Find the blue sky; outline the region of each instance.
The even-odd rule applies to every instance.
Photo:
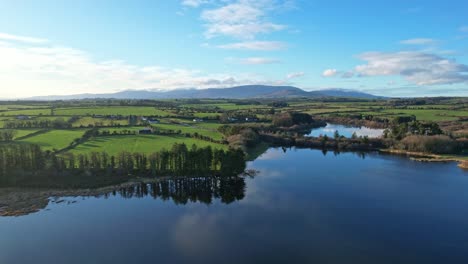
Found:
[[[0,5],[0,98],[14,98],[38,95],[112,92],[129,89],[219,88],[247,84],[293,85],[308,90],[331,88],[353,89],[388,96],[413,96],[468,95],[468,1],[360,1],[337,1],[275,0],[230,0],[80,1],[17,1],[3,1]]]

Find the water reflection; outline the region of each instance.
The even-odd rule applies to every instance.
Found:
[[[455,163],[423,163],[397,156],[366,153],[364,160],[356,153],[323,153],[319,150],[276,148],[268,150],[264,157],[248,163],[248,168],[259,172],[254,178],[209,178],[169,179],[165,181],[140,183],[90,191],[44,191],[36,198],[45,197],[46,209],[34,214],[20,217],[0,217],[0,263],[65,263],[69,264],[94,263],[204,263],[380,263],[467,263],[468,213],[466,206],[468,199],[468,179],[466,172],[458,169]],[[17,192],[16,197],[18,203],[27,201],[28,197]],[[4,205],[4,197],[0,188],[0,203]],[[56,197],[52,202],[46,197]]]
[[[340,135],[348,138],[352,137],[353,133],[355,133],[357,137],[364,137],[366,136],[370,138],[375,138],[379,137],[383,135],[384,129],[376,129],[365,127],[353,127],[327,123],[328,124],[324,127],[312,129],[312,131],[306,136],[314,137],[318,137],[321,135],[323,136],[334,137],[335,131],[338,131]]]
[[[132,198],[141,198],[149,196],[155,199],[161,199],[165,201],[171,200],[176,204],[186,204],[189,202],[200,202],[206,204],[211,204],[214,199],[218,199],[223,203],[228,204],[238,200],[243,200],[246,186],[244,178],[240,177],[222,178],[206,177],[200,178],[179,178],[152,183],[142,183],[118,189],[107,195],[119,195],[123,198],[129,199]]]
[[[280,160],[284,158],[288,152],[295,152],[307,149],[303,149],[294,147],[285,148],[287,147],[281,147],[279,148],[272,148],[268,151],[264,153],[257,158],[258,161],[276,160]],[[321,150],[316,150],[321,152],[324,157],[328,155],[338,156],[342,154],[350,154],[358,157],[362,159],[364,159],[371,154],[375,154],[377,152],[361,151],[347,151],[333,150],[323,149]]]
[[[26,189],[11,188],[7,189],[0,189],[0,216],[19,216],[37,212],[47,207],[50,202],[58,204],[66,201],[66,204],[71,204],[76,202],[56,197],[85,197],[108,198],[112,196],[116,196],[125,199],[150,197],[164,201],[171,201],[178,205],[184,205],[188,203],[193,203],[212,204],[214,200],[218,200],[222,203],[227,204],[241,200],[245,197],[246,184],[244,177],[197,177],[195,178],[174,178],[149,182],[145,182],[113,186],[92,190],[66,190]]]

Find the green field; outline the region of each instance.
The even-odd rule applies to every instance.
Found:
[[[151,126],[154,128],[164,130],[171,130],[176,131],[180,130],[183,133],[187,133],[192,134],[196,133],[212,138],[216,140],[221,140],[223,139],[223,135],[219,132],[213,129],[205,128],[201,126],[193,126],[185,125],[165,124],[156,124]]]
[[[37,132],[41,130],[38,129],[19,129],[14,131],[16,131],[15,139],[16,138],[21,138]]]
[[[45,150],[60,150],[69,146],[74,139],[79,138],[84,134],[85,130],[53,130],[40,134],[30,137],[28,137],[22,140],[19,140],[19,142],[24,142],[29,143],[36,144],[40,146]]]
[[[199,118],[207,118],[219,116],[221,115],[220,113],[216,113],[204,112],[196,112],[198,113],[194,113],[193,116]]]
[[[456,111],[443,109],[439,110],[423,109],[425,110],[405,109],[390,109],[388,110],[384,110],[383,113],[395,114],[412,115],[416,116],[417,120],[426,121],[441,121],[445,120],[449,121],[456,120],[460,117],[468,117],[468,111]]]
[[[85,127],[94,126],[98,125],[109,126],[113,124],[116,125],[127,126],[129,123],[127,119],[117,120],[108,119],[100,118],[95,118],[87,116],[83,116],[85,117],[80,117],[77,121],[73,123],[73,127]]]
[[[315,114],[337,113],[356,112],[360,111],[363,109],[355,108],[319,108],[315,109],[309,109],[303,112],[314,115]]]
[[[401,99],[379,100],[345,100],[339,101],[304,98],[298,98],[285,101],[281,99],[225,100],[196,99],[127,101],[111,100],[95,100],[48,102],[22,104],[17,102],[0,105],[0,125],[2,129],[6,121],[14,121],[20,125],[22,121],[17,119],[16,115],[29,115],[30,121],[63,119],[67,123],[72,117],[79,118],[70,124],[74,129],[50,129],[43,133],[34,133],[45,129],[40,127],[28,129],[17,129],[17,142],[38,144],[46,150],[63,150],[92,127],[99,127],[100,132],[107,131],[119,134],[111,136],[100,136],[83,141],[71,151],[77,153],[97,151],[105,151],[116,153],[124,150],[139,152],[152,152],[164,148],[170,148],[172,144],[184,142],[188,145],[196,144],[201,146],[212,145],[216,147],[226,148],[226,145],[215,144],[185,136],[184,134],[197,134],[221,141],[225,138],[217,129],[224,125],[217,119],[221,115],[238,118],[238,125],[254,127],[266,126],[271,123],[273,112],[277,113],[289,111],[306,113],[318,118],[335,116],[355,118],[357,114],[368,115],[391,120],[396,117],[414,115],[421,121],[445,122],[446,127],[456,136],[465,137],[468,126],[468,122],[462,119],[468,119],[468,98],[428,98],[422,105],[420,101]],[[160,123],[151,126],[157,130],[179,132],[181,135],[139,135],[138,131],[145,126],[130,126],[128,119],[130,115],[141,117],[157,116]],[[257,123],[242,123],[243,118],[254,116],[262,121]],[[103,117],[112,115],[123,116],[121,120]],[[203,118],[205,122],[194,122],[193,118]],[[130,135],[121,135],[125,131],[131,131]]]
[[[197,123],[193,125],[195,127],[199,127],[205,129],[214,130],[218,131],[216,130],[223,124],[218,123],[204,122],[200,122],[202,123]]]
[[[163,110],[157,109],[154,107],[148,107],[126,106],[123,107],[111,106],[108,107],[104,107],[82,108],[59,108],[55,110],[55,115],[63,115],[70,116],[77,115],[75,116],[104,115],[118,115],[127,116],[131,115],[142,116],[169,116],[174,114]]]
[[[205,141],[179,136],[140,135],[130,135],[128,136],[103,136],[97,137],[77,146],[77,147],[69,151],[75,154],[86,153],[97,151],[105,151],[111,155],[115,155],[123,151],[134,152],[149,153],[156,152],[163,149],[170,149],[174,143],[185,143],[189,148],[194,144],[200,147],[209,146],[220,149],[227,149],[226,145],[217,144]]]
[[[32,116],[45,115],[49,115],[51,114],[51,110],[47,108],[43,108],[45,109],[32,109],[16,110],[1,112],[0,111],[0,116],[10,116],[25,115]]]
[[[367,115],[371,115],[389,118],[390,119],[397,116],[408,116],[412,115],[416,116],[416,119],[420,121],[435,121],[433,122],[442,121],[454,121],[459,119],[463,117],[468,118],[468,111],[441,110],[427,109],[387,109],[380,111],[366,111],[358,112]]]
[[[7,104],[9,105],[0,105],[0,111],[11,110],[32,109],[30,108],[49,108],[51,107],[46,105],[42,106],[36,105],[37,106],[29,105],[11,104]]]
[[[267,106],[263,105],[253,105],[245,104],[225,103],[220,103],[215,101],[211,104],[210,103],[202,104],[184,104],[180,106],[183,107],[198,109],[213,109],[232,110],[254,109],[256,108],[264,108]]]

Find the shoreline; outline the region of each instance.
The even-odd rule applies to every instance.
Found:
[[[419,152],[414,152],[402,150],[390,149],[380,149],[379,152],[383,153],[406,156],[411,159],[416,161],[423,162],[459,162],[458,167],[462,168],[463,169],[468,169],[468,158],[467,156],[465,160],[461,155],[460,157],[454,156],[448,156],[436,154]]]
[[[403,150],[384,148],[379,148],[375,141],[373,147],[372,144],[362,144],[356,145],[352,144],[344,147],[340,147],[340,140],[337,141],[333,139],[326,143],[331,145],[314,144],[319,139],[312,137],[304,140],[291,139],[287,139],[279,137],[273,137],[265,138],[269,135],[263,135],[263,140],[261,144],[271,147],[291,147],[311,149],[325,149],[329,150],[350,151],[369,152],[376,151],[387,154],[405,156],[412,160],[423,162],[457,162],[459,168],[468,170],[468,156],[462,156],[447,154],[438,154],[419,152],[414,152]],[[348,143],[354,141],[351,139],[341,139],[341,143],[348,141]]]
[[[121,183],[103,187],[95,188],[62,189],[58,188],[34,187],[12,187],[0,188],[0,217],[14,217],[31,214],[43,209],[48,205],[52,198],[63,197],[78,197],[82,196],[89,197],[98,196],[140,183],[152,183],[172,178],[167,176],[154,179],[144,178],[129,179],[128,181]]]
[[[140,184],[151,184],[170,180],[195,179],[200,177],[182,176],[177,177],[171,176],[163,176],[165,177],[151,178],[145,178],[145,177],[130,179],[128,181],[103,187],[95,188],[64,189],[53,187],[37,187],[33,188],[21,187],[10,187],[0,188],[0,217],[14,217],[32,214],[46,208],[51,203],[61,203],[66,201],[62,198],[92,197],[98,197]],[[252,177],[256,175],[257,171],[246,170],[243,174],[236,176],[241,178],[248,177]],[[200,178],[210,178],[214,176],[208,176]]]

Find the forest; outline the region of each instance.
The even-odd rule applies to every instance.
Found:
[[[0,178],[6,182],[13,180],[18,175],[27,175],[32,176],[74,174],[92,173],[94,175],[123,175],[137,177],[145,177],[198,175],[203,176],[209,175],[234,176],[244,173],[245,167],[244,153],[241,149],[213,150],[210,146],[201,148],[194,145],[189,149],[185,144],[174,144],[171,150],[164,150],[150,154],[122,152],[117,155],[110,155],[104,151],[87,154],[80,154],[76,157],[71,153],[62,156],[49,151],[42,151],[39,146],[31,144],[2,144],[0,148]]]

